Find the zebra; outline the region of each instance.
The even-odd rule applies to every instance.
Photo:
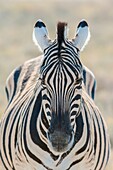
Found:
[[[110,153],[110,143],[106,125],[103,117],[98,108],[94,103],[95,87],[96,80],[92,72],[86,67],[82,63],[80,59],[80,52],[82,51],[89,40],[90,34],[88,23],[84,20],[80,21],[77,28],[76,35],[73,40],[68,40],[67,35],[67,23],[63,22],[59,22],[57,26],[57,35],[54,41],[50,40],[46,26],[40,19],[34,24],[33,35],[33,39],[36,45],[40,46],[44,54],[41,56],[27,61],[22,65],[13,71],[9,77],[6,84],[6,90],[8,101],[8,105],[5,112],[2,117],[0,128],[0,162],[3,170],[63,170],[104,170],[108,162]]]

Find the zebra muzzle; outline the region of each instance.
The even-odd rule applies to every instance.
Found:
[[[55,151],[58,152],[62,153],[60,152],[65,152],[65,151],[69,150],[72,145],[73,134],[72,132],[70,133],[65,132],[60,130],[58,130],[60,131],[56,130],[53,132],[48,132],[48,138],[50,147]]]

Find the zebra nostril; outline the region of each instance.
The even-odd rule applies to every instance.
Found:
[[[50,127],[49,126],[48,133],[49,134],[50,134],[54,133],[54,129]]]
[[[73,129],[71,128],[70,128],[66,130],[66,134],[69,135],[71,135],[73,133]]]

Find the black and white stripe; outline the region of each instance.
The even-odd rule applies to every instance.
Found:
[[[14,70],[7,80],[6,89],[8,100],[8,106],[1,120],[0,129],[0,160],[4,170],[26,170],[24,169],[33,170],[72,170],[76,169],[81,170],[104,170],[108,161],[110,149],[109,139],[106,126],[103,118],[93,100],[95,93],[95,79],[91,71],[82,64],[79,54],[89,38],[89,34],[88,25],[85,21],[81,21],[77,29],[77,34],[74,40],[70,41],[68,40],[66,31],[67,25],[66,23],[59,23],[57,29],[57,37],[55,41],[51,41],[48,36],[45,24],[40,20],[35,24],[34,33],[35,43],[40,45],[40,46],[44,52],[44,55],[26,62],[20,67]]]

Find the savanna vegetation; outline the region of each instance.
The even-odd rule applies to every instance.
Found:
[[[67,21],[70,29],[69,34],[70,39],[74,37],[75,32],[77,25],[82,18],[86,19],[89,23],[91,34],[91,40],[87,46],[81,54],[81,59],[84,64],[92,70],[95,75],[97,82],[97,88],[95,101],[97,105],[101,111],[106,121],[111,141],[111,147],[113,147],[113,0],[102,0],[98,1],[94,0],[43,0],[45,1],[39,0],[35,1],[27,0],[1,0],[0,3],[0,117],[4,113],[7,103],[5,92],[5,82],[8,76],[14,68],[18,66],[27,60],[35,57],[41,54],[37,47],[33,44],[32,39],[32,32],[33,26],[36,20],[40,18],[45,22],[48,28],[50,37],[54,39],[56,35],[56,25],[58,21]],[[111,153],[111,159],[107,168],[107,170],[113,170],[113,153]]]

